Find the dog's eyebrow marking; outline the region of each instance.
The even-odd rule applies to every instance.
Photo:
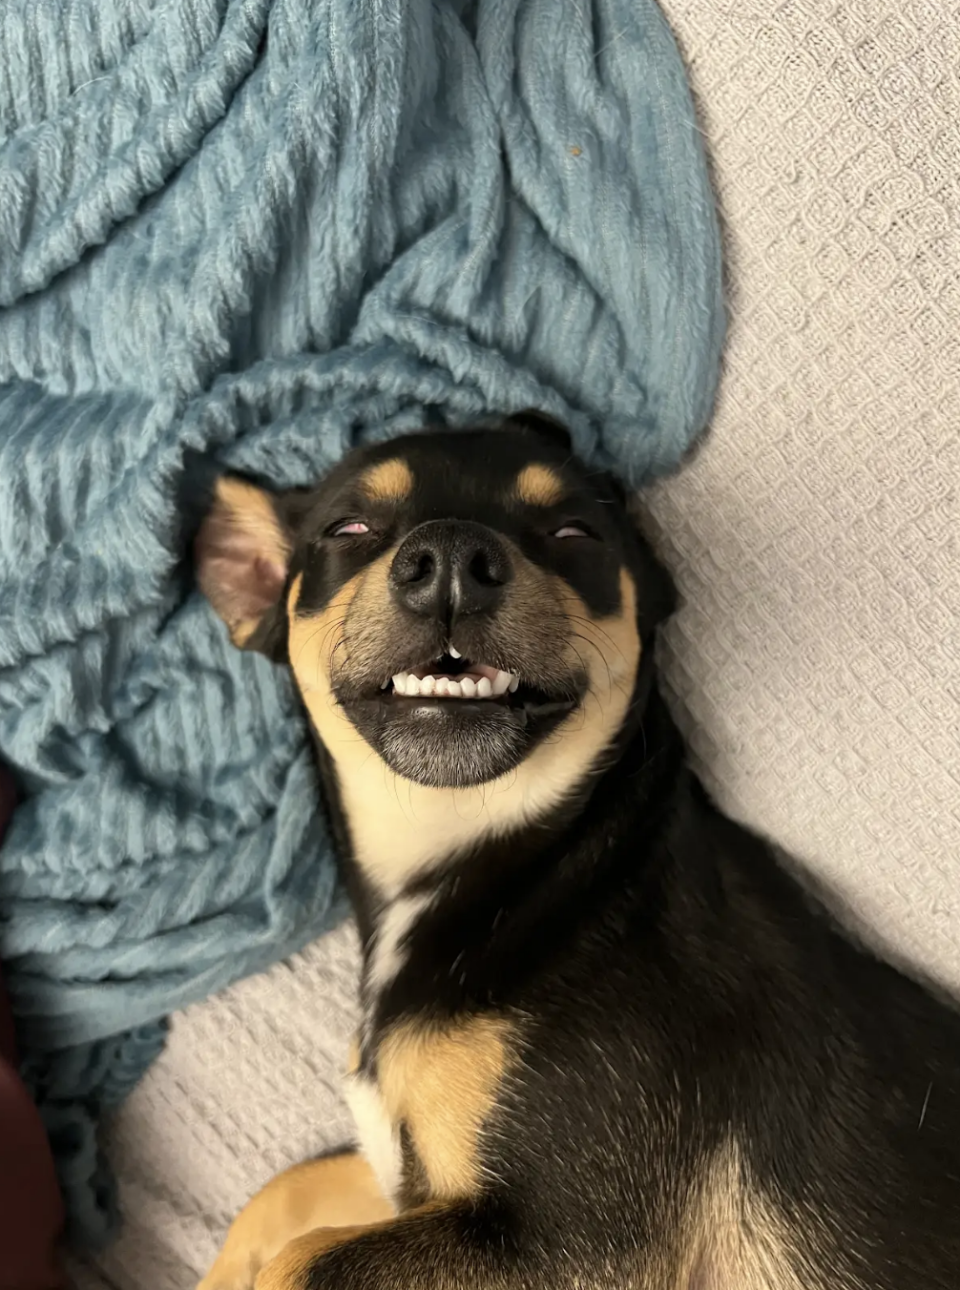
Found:
[[[541,507],[556,505],[563,497],[565,493],[564,483],[560,475],[552,468],[539,463],[533,463],[523,468],[516,477],[513,490],[514,497],[523,504]]]
[[[360,477],[359,483],[362,490],[371,500],[382,501],[402,501],[412,493],[414,481],[413,473],[407,462],[400,458],[392,458],[375,464],[367,469]]]

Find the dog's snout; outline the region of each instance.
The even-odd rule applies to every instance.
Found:
[[[408,535],[395,556],[391,570],[391,583],[394,596],[401,605],[420,616],[437,618],[449,623],[465,615],[493,612],[499,605],[513,574],[510,558],[504,545],[493,531],[478,523],[451,521],[432,521],[420,525]]]

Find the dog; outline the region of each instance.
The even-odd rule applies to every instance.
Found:
[[[674,606],[674,586],[636,525],[617,482],[576,462],[564,429],[533,413],[486,428],[414,434],[353,452],[316,487],[272,496],[243,479],[222,478],[195,545],[199,583],[237,644],[289,665],[315,740],[321,790],[363,945],[362,1020],[346,1081],[361,1148],[304,1163],[269,1183],[239,1215],[201,1290],[953,1290],[960,1286],[960,1012],[934,991],[858,945],[767,842],[720,813],[692,772],[655,678],[654,634]]]

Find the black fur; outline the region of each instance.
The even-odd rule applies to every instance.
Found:
[[[590,1285],[669,1287],[667,1282],[634,1280],[644,1244],[659,1242],[688,1202],[706,1163],[732,1133],[756,1188],[793,1231],[804,1290],[954,1290],[960,1283],[960,1016],[921,986],[849,940],[801,885],[776,864],[769,844],[719,813],[686,765],[677,731],[655,690],[636,734],[574,821],[549,838],[516,839],[465,859],[443,874],[438,908],[417,927],[405,969],[379,1002],[378,1031],[409,1015],[434,1018],[484,1010],[517,1011],[534,1021],[524,1035],[523,1057],[490,1126],[483,1163],[499,1181],[470,1216],[494,1249],[508,1223],[520,1269],[546,1287],[573,1284],[576,1271],[598,1276]],[[401,1285],[399,1281],[334,1281],[326,1266],[310,1286]],[[703,1286],[740,1289],[707,1276]]]

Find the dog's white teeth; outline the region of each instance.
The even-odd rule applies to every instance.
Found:
[[[462,654],[458,651],[451,645],[448,651],[451,657],[458,660],[462,658]]]
[[[485,699],[501,697],[508,692],[516,692],[520,681],[511,673],[499,670],[492,676],[477,677],[466,674],[456,677],[429,674],[421,678],[413,673],[400,673],[391,677],[395,694],[407,697],[424,697],[478,699]],[[384,689],[391,683],[386,682]]]

